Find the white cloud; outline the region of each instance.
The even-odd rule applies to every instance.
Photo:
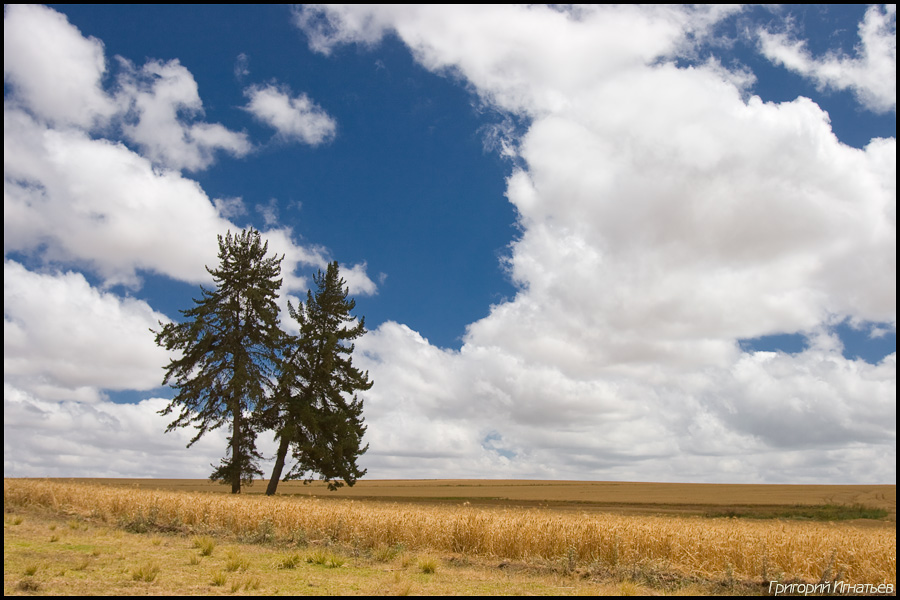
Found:
[[[190,283],[210,282],[205,266],[217,264],[217,236],[243,228],[227,218],[242,215],[242,203],[234,201],[211,201],[198,184],[174,171],[159,171],[147,159],[120,144],[93,138],[75,129],[47,129],[20,111],[4,111],[4,143],[15,152],[5,151],[4,222],[4,246],[8,251],[40,252],[45,260],[86,264],[109,284],[138,285],[138,270],[148,270]],[[312,245],[305,247],[295,244],[290,228],[278,227],[263,233],[271,241],[270,252],[284,255],[285,291],[305,289],[305,279],[294,275],[300,266],[325,266],[330,259],[326,250]],[[353,273],[355,287],[362,293],[374,293],[375,286],[359,266]]]
[[[875,112],[896,111],[896,5],[884,5],[883,7],[871,6],[867,9],[863,22],[859,24],[860,44],[855,48],[858,56],[852,57],[834,51],[820,57],[814,57],[808,49],[806,40],[794,40],[788,33],[780,32],[774,33],[762,28],[758,32],[761,50],[768,59],[814,81],[821,88],[829,87],[837,90],[852,89],[863,105]]]
[[[745,95],[747,72],[729,73],[717,60],[682,69],[662,59],[690,51],[721,15],[677,7],[596,7],[567,11],[536,7],[352,7],[303,9],[297,18],[313,49],[326,52],[347,41],[373,44],[387,31],[398,34],[425,67],[464,79],[485,103],[531,118],[526,133],[505,148],[516,153],[523,166],[508,179],[507,197],[517,210],[522,234],[512,245],[507,267],[520,290],[513,300],[493,306],[488,317],[469,325],[460,353],[441,351],[402,325],[387,323],[358,343],[376,387],[366,394],[370,443],[381,450],[370,459],[382,476],[406,474],[391,457],[407,450],[445,477],[460,472],[501,476],[718,481],[824,481],[853,466],[855,481],[891,481],[894,462],[876,463],[895,447],[895,355],[875,366],[845,359],[835,338],[818,332],[845,318],[894,323],[896,319],[896,140],[876,138],[863,150],[842,145],[832,133],[827,114],[808,98],[773,105]],[[795,356],[742,353],[737,340],[782,332],[804,332],[813,340],[809,350]],[[818,431],[790,433],[797,423],[814,423]]]
[[[40,274],[29,271],[17,262],[6,260],[4,264],[4,380],[38,397],[50,400],[98,401],[101,389],[152,389],[160,385],[163,373],[162,366],[169,360],[166,351],[156,346],[150,328],[159,329],[159,322],[170,321],[165,315],[155,311],[145,302],[101,292],[91,287],[80,273]]]
[[[468,327],[460,352],[440,349],[404,325],[386,322],[358,341],[355,365],[368,371],[376,386],[364,394],[370,476],[412,477],[458,476],[771,482],[890,482],[896,478],[896,354],[875,365],[845,359],[830,326],[845,319],[896,329],[896,140],[876,139],[860,150],[839,143],[824,112],[809,98],[776,104],[745,96],[750,73],[731,72],[717,60],[679,69],[667,59],[692,52],[723,14],[714,8],[611,6],[563,9],[541,7],[351,6],[299,9],[295,15],[312,48],[326,54],[343,42],[374,44],[389,31],[397,34],[426,68],[458,78],[492,108],[528,118],[525,134],[506,131],[503,148],[520,166],[507,180],[507,197],[516,209],[521,235],[511,244],[508,267],[519,293]],[[31,105],[29,95],[47,82],[36,81],[16,87],[17,102],[5,107],[5,248],[89,266],[108,282],[135,282],[141,268],[189,281],[204,280],[203,264],[215,264],[215,234],[237,229],[228,219],[241,214],[239,201],[210,201],[197,184],[120,145],[59,124],[90,126],[54,106]],[[12,348],[5,386],[5,471],[19,475],[88,474],[133,475],[129,465],[153,463],[149,476],[205,476],[225,446],[223,432],[202,440],[206,447],[183,451],[191,430],[161,436],[160,398],[128,406],[99,402],[96,380],[115,388],[118,374],[103,369],[126,359],[135,335],[122,335],[118,355],[81,367],[92,379],[83,381],[65,358],[91,344],[90,334],[65,337],[79,348],[46,348],[55,322],[75,309],[57,307],[50,291],[77,307],[118,315],[109,323],[135,332],[155,314],[146,306],[93,289],[78,274],[39,275],[7,260],[9,288],[19,294],[5,307],[5,342]],[[193,79],[179,64],[151,63],[171,76],[164,87],[139,87],[164,124],[178,122],[178,107],[200,110]],[[288,228],[266,231],[271,253],[285,254],[283,298],[307,286],[297,267],[328,264],[326,249],[295,244]],[[289,136],[319,135],[293,124],[316,112],[283,88],[251,87],[272,102],[256,116]],[[737,340],[781,332],[806,334],[809,348],[797,354],[742,352]],[[376,291],[362,263],[343,270],[353,295]],[[187,163],[186,138],[176,138],[157,160]],[[73,95],[90,99],[98,80],[92,74]],[[103,460],[106,443],[122,450],[115,461]],[[65,469],[51,463],[42,447],[54,449]]]
[[[340,274],[345,281],[351,297],[362,295],[373,295],[377,293],[377,286],[366,273],[367,263],[363,262],[350,266],[341,265]]]
[[[277,199],[271,198],[267,204],[257,204],[256,211],[262,215],[266,226],[271,227],[276,225],[279,220],[279,212]]]
[[[169,401],[164,399],[149,398],[137,404],[89,403],[70,401],[53,401],[31,394],[4,382],[4,473],[27,477],[65,477],[83,473],[99,477],[137,477],[160,478],[183,477],[207,478],[212,464],[217,464],[227,444],[227,433],[221,430],[211,432],[190,448],[185,447],[195,433],[189,429],[180,429],[164,436],[159,433],[165,430],[169,418],[157,414]],[[135,465],[140,465],[141,471],[135,472]]]
[[[335,136],[336,122],[320,107],[315,104],[304,94],[292,98],[287,88],[265,85],[267,86],[252,86],[245,90],[245,94],[250,100],[244,108],[262,122],[275,129],[281,138],[305,143],[313,146],[330,141]]]
[[[10,83],[14,91],[14,102],[24,105],[38,118],[59,126],[76,125],[87,128],[105,122],[115,111],[115,105],[102,89],[102,78],[107,71],[102,42],[94,38],[86,38],[60,13],[39,5],[12,4],[4,6],[4,84]],[[4,106],[9,101],[4,93]]]
[[[102,41],[86,37],[61,14],[46,7],[31,5],[12,5],[5,8],[4,23],[4,82],[11,83],[12,93],[5,105],[23,107],[41,122],[56,127],[72,125],[88,130],[96,126],[121,125],[126,137],[137,144],[151,160],[167,167],[194,171],[206,168],[213,162],[215,151],[225,151],[240,158],[250,152],[252,147],[245,134],[233,132],[218,124],[190,122],[204,112],[196,83],[189,71],[176,60],[165,63],[151,59],[140,70],[121,57],[115,98],[104,90],[103,81],[107,68]]]
[[[383,5],[365,8],[345,6],[305,6],[295,12],[295,22],[306,34],[311,49],[327,54],[337,45],[348,43],[375,44],[391,29],[408,45],[418,61],[429,70],[461,74],[483,99],[503,109],[532,114],[560,109],[566,105],[570,96],[604,78],[636,65],[643,65],[685,49],[689,37],[703,37],[704,31],[735,8],[667,6],[622,6],[614,8],[595,6],[560,8],[532,5],[526,9],[511,5],[481,5],[462,8],[450,5]]]
[[[236,226],[218,216],[218,211],[197,183],[173,171],[156,171],[150,161],[121,145],[104,139],[93,139],[77,129],[48,129],[20,112],[4,110],[4,142],[7,149],[4,159],[4,248],[10,251],[39,252],[49,261],[76,261],[89,266],[109,283],[137,284],[137,269],[146,269],[178,279],[191,282],[208,281],[204,265],[216,264],[216,236]]]
[[[137,144],[140,153],[112,140],[94,136],[86,129],[102,116],[111,117],[114,106],[100,85],[104,71],[103,46],[97,39],[86,39],[57,12],[41,7],[8,6],[5,17],[6,42],[15,45],[5,55],[5,72],[13,84],[13,101],[4,103],[4,249],[39,254],[45,261],[86,266],[104,279],[105,284],[139,285],[139,270],[147,270],[192,283],[209,282],[205,266],[217,263],[217,235],[243,228],[229,219],[246,214],[241,200],[211,200],[196,182],[167,167],[195,170],[208,167],[219,149],[241,157],[251,149],[245,135],[232,132],[220,125],[191,121],[203,112],[198,87],[191,73],[175,59],[166,63],[150,59],[140,70],[122,58],[116,98],[124,136]],[[296,246],[288,228],[276,228],[267,233],[284,255],[287,292],[306,282],[293,274],[300,264],[323,266],[328,260],[323,248]],[[62,88],[57,87],[56,70],[33,67],[32,63],[61,64],[71,77]],[[41,47],[42,34],[28,32],[51,30],[59,44]],[[70,102],[84,118],[68,116],[63,107]],[[371,283],[363,272],[358,278],[363,290]]]
[[[197,84],[190,72],[176,60],[165,62],[150,60],[139,70],[125,59],[119,59],[123,70],[119,77],[117,99],[125,116],[123,132],[128,139],[138,144],[148,158],[167,167],[197,171],[212,165],[216,151],[223,150],[237,157],[244,156],[253,149],[245,133],[232,132],[220,124],[190,123],[191,118],[204,113]]]
[[[232,198],[217,198],[213,200],[213,203],[220,216],[227,219],[242,216],[248,213],[247,208],[242,198],[238,197],[234,197]]]
[[[209,166],[219,150],[241,157],[252,149],[245,134],[233,132],[220,125],[197,122],[203,108],[194,76],[176,60],[165,63],[151,59],[139,70],[123,58],[115,98],[102,88],[106,65],[101,41],[85,38],[61,14],[44,7],[17,5],[5,7],[4,106],[4,248],[48,269],[45,273],[31,271],[15,260],[4,260],[4,471],[8,474],[46,476],[88,473],[100,476],[207,477],[209,462],[217,462],[226,444],[226,432],[213,432],[188,451],[184,447],[194,432],[186,429],[162,436],[168,421],[156,413],[168,401],[150,397],[136,405],[109,403],[103,390],[150,390],[160,385],[168,354],[155,344],[151,331],[168,318],[145,303],[108,291],[116,283],[139,287],[141,270],[192,283],[209,283],[205,265],[217,265],[217,235],[243,228],[230,219],[247,214],[242,198],[210,199],[197,182],[172,169],[196,170]],[[325,248],[296,244],[288,227],[263,232],[272,253],[285,254],[283,295],[306,289],[306,280],[298,274],[300,267],[325,266],[330,259]],[[350,269],[357,289],[374,294],[375,288],[361,264]],[[99,275],[104,289],[94,288],[80,272],[51,270],[47,266],[79,269]],[[114,139],[120,133],[137,146],[133,149]],[[273,441],[260,440],[265,453],[272,454]],[[136,474],[134,465],[143,465],[147,470]]]

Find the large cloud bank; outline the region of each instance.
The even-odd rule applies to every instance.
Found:
[[[696,56],[729,9],[630,6],[559,9],[535,6],[351,7],[299,8],[293,15],[313,51],[329,55],[348,43],[374,47],[386,34],[399,37],[423,67],[468,85],[481,105],[527,125],[499,133],[515,167],[507,181],[507,198],[517,211],[520,234],[511,244],[506,267],[519,292],[468,327],[460,351],[438,348],[402,323],[386,322],[357,343],[359,366],[368,369],[376,387],[365,395],[369,475],[384,477],[488,477],[751,482],[890,482],[895,480],[896,355],[875,364],[845,358],[832,327],[840,322],[896,328],[896,140],[875,138],[863,149],[846,146],[833,135],[827,114],[809,98],[774,105],[747,92],[748,74]],[[211,200],[183,171],[199,171],[224,154],[239,158],[254,150],[248,135],[204,120],[196,83],[182,64],[151,61],[139,68],[120,58],[116,92],[103,87],[108,66],[101,41],[81,35],[63,16],[45,7],[6,7],[4,79],[13,91],[4,102],[4,248],[39,257],[49,266],[41,273],[4,261],[5,471],[17,475],[205,476],[222,451],[225,433],[183,453],[187,433],[163,438],[159,398],[128,406],[104,402],[102,389],[153,389],[161,369],[148,328],[161,318],[150,306],[92,287],[82,275],[53,266],[77,264],[106,284],[140,285],[141,270],[192,283],[206,280],[203,265],[215,262],[215,239],[241,211],[240,199]],[[247,87],[245,108],[284,140],[326,144],[337,126],[311,99],[276,85]],[[863,59],[831,61],[824,85],[851,87],[869,109],[895,110],[895,98],[876,84],[885,60],[879,14],[866,16]],[[290,275],[298,264],[323,264],[323,249],[295,245],[287,229],[266,232],[277,252],[286,254],[288,289],[302,290],[306,282]],[[810,77],[821,71],[800,46],[760,30],[760,51]],[[739,340],[780,333],[801,333],[809,342],[796,354],[744,351]],[[361,265],[349,270],[357,294],[376,291]],[[127,144],[103,136],[114,127]]]
[[[508,179],[507,197],[517,210],[521,236],[512,243],[508,269],[520,292],[469,327],[459,353],[436,348],[403,325],[387,322],[360,344],[376,383],[368,405],[372,461],[409,474],[725,481],[889,481],[895,478],[895,354],[876,365],[845,359],[830,326],[839,321],[895,323],[896,139],[875,139],[863,150],[843,145],[831,132],[828,115],[808,98],[773,105],[745,92],[746,73],[726,70],[715,59],[690,67],[676,67],[673,58],[691,55],[722,15],[718,9],[603,7],[565,10],[505,6],[501,7],[306,8],[295,14],[313,49],[328,54],[348,42],[373,46],[388,32],[400,38],[424,67],[464,81],[485,105],[527,121],[527,131],[503,141],[519,166]],[[786,332],[808,336],[808,348],[797,354],[742,351],[738,340]],[[858,70],[870,63],[847,62],[844,68]]]

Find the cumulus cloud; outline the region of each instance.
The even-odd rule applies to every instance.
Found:
[[[894,462],[876,463],[895,447],[895,355],[875,365],[846,360],[828,325],[846,318],[895,323],[896,186],[895,139],[874,139],[862,150],[843,145],[831,131],[828,115],[807,98],[777,104],[746,96],[747,72],[731,73],[716,60],[681,68],[671,58],[691,55],[722,14],[683,7],[420,7],[377,7],[303,8],[296,17],[312,48],[326,54],[341,43],[375,44],[387,31],[398,35],[424,67],[464,80],[484,103],[529,120],[525,132],[503,147],[520,165],[507,180],[507,197],[517,210],[521,235],[512,244],[506,267],[519,290],[515,298],[492,307],[489,316],[470,325],[459,353],[437,349],[406,327],[387,322],[358,346],[376,384],[366,398],[374,465],[390,471],[404,447],[448,477],[461,472],[506,476],[725,481],[825,480],[853,466],[855,481],[891,481]],[[796,355],[741,352],[739,339],[798,331],[811,339],[809,350]],[[796,424],[814,424],[815,431],[791,432]]]
[[[161,398],[148,398],[136,404],[89,403],[66,400],[52,401],[4,382],[4,473],[27,477],[70,477],[76,472],[98,477],[137,477],[160,478],[183,477],[208,478],[210,464],[217,464],[227,443],[227,434],[221,430],[211,432],[191,447],[190,452],[184,448],[193,436],[192,430],[181,429],[164,436],[159,435],[168,425],[167,418],[157,414],[169,401]],[[142,470],[135,473],[135,465],[140,465]]]
[[[231,131],[221,125],[194,121],[204,113],[196,83],[189,71],[176,60],[165,62],[150,60],[140,69],[124,58],[116,57],[120,71],[116,78],[117,91],[114,96],[104,89],[103,79],[108,70],[102,41],[86,37],[61,14],[47,7],[31,5],[14,5],[4,8],[4,82],[12,84],[9,104],[23,108],[39,121],[57,127],[73,125],[88,131],[98,126],[120,125],[126,138],[135,143],[151,160],[166,167],[195,171],[207,168],[213,162],[216,151],[224,151],[239,157],[248,154],[253,148],[245,134]]]
[[[13,4],[4,6],[4,83],[11,83],[15,90],[15,102],[26,106],[37,118],[56,125],[74,125],[86,127],[104,123],[117,109],[103,89],[102,79],[107,69],[102,41],[92,37],[86,39],[63,15],[43,6],[24,4]],[[8,101],[5,93],[4,104]]]
[[[215,151],[223,150],[235,156],[244,156],[253,149],[245,133],[232,132],[220,124],[189,123],[194,116],[201,115],[203,110],[197,84],[190,72],[176,60],[165,62],[150,60],[139,70],[126,59],[120,59],[123,70],[119,77],[117,99],[123,108],[125,123],[122,131],[128,139],[136,143],[147,157],[155,162],[176,169],[201,170],[213,163]]]
[[[103,139],[96,139],[77,129],[48,129],[21,111],[4,110],[4,142],[17,151],[4,153],[4,246],[9,251],[40,252],[47,261],[78,261],[89,266],[109,283],[138,284],[137,270],[145,269],[190,282],[208,281],[208,276],[203,266],[216,263],[216,235],[236,226],[220,217],[216,208],[197,183],[174,171],[156,171],[151,161],[118,143]]]
[[[114,94],[102,84],[109,79],[102,41],[84,37],[63,15],[42,6],[14,5],[4,7],[4,251],[16,256],[4,259],[4,471],[17,476],[59,476],[88,473],[100,476],[207,477],[209,463],[217,462],[226,443],[225,432],[214,432],[187,452],[183,448],[194,433],[185,430],[162,436],[168,421],[156,414],[168,401],[149,397],[137,404],[116,404],[108,401],[107,390],[154,390],[161,382],[167,353],[155,345],[151,331],[170,318],[143,302],[113,291],[118,284],[139,288],[143,271],[190,283],[210,283],[205,266],[218,264],[216,236],[244,228],[234,220],[248,214],[242,198],[210,199],[198,183],[180,172],[208,167],[221,152],[242,157],[253,148],[245,134],[201,121],[203,107],[193,75],[176,60],[165,62],[150,60],[141,68],[120,57]],[[283,256],[284,292],[306,290],[306,282],[299,269],[328,264],[329,256],[323,247],[297,245],[288,227],[263,231],[272,252]],[[99,288],[91,284],[82,272],[98,276]],[[362,267],[357,274],[362,288],[368,281]],[[143,465],[147,471],[136,474],[134,465]]]
[[[884,483],[896,479],[896,354],[874,364],[844,358],[834,322],[872,323],[871,332],[896,329],[896,140],[875,138],[862,150],[843,145],[831,131],[828,115],[809,98],[774,104],[746,94],[753,75],[711,59],[686,67],[673,58],[691,58],[725,13],[718,8],[607,6],[576,8],[415,6],[300,7],[294,14],[312,49],[327,54],[346,42],[372,46],[388,33],[396,34],[425,68],[460,80],[485,104],[524,125],[503,132],[502,149],[517,165],[507,180],[506,197],[516,210],[519,230],[505,263],[518,292],[468,327],[460,351],[439,348],[405,325],[387,321],[357,342],[357,366],[368,370],[376,385],[364,395],[370,475],[405,477],[463,476],[685,481]],[[88,128],[109,116],[99,82],[104,69],[101,43],[87,39],[47,8],[32,13],[55,22],[70,46],[82,49],[75,112],[34,98],[50,85],[23,65],[4,66],[14,92],[4,114],[5,168],[5,248],[55,261],[89,265],[106,283],[135,282],[143,268],[187,281],[202,281],[215,258],[215,238],[246,210],[238,199],[211,201],[196,183],[160,164],[186,166],[205,157],[184,116],[201,109],[192,76],[180,64],[152,62],[148,73],[133,68],[132,104],[134,149],[92,136]],[[5,358],[5,446],[34,450],[5,452],[5,469],[16,474],[70,474],[74,464],[94,474],[131,475],[129,463],[168,464],[147,475],[205,476],[224,448],[224,433],[186,455],[187,430],[161,439],[160,398],[126,406],[100,402],[97,384],[78,377],[81,368],[112,390],[122,383],[104,364],[65,363],[69,352],[45,348],[54,319],[43,325],[39,316],[56,309],[53,292],[86,315],[110,311],[118,317],[96,328],[122,327],[121,346],[111,345],[109,361],[140,379],[144,358],[122,363],[143,322],[158,317],[148,306],[94,289],[77,273],[37,273],[5,261]],[[305,97],[273,85],[249,87],[247,109],[288,138],[318,144],[333,137],[326,114]],[[299,265],[324,266],[331,258],[323,247],[295,244],[288,228],[265,231],[271,253],[285,254],[283,302],[308,286]],[[798,353],[742,351],[738,340],[779,333],[802,333],[809,343]],[[860,30],[865,56],[879,54],[885,13],[869,11]],[[343,269],[353,295],[377,291],[361,263]],[[169,141],[136,132],[141,117],[174,131]],[[876,72],[874,59],[839,60],[841,70]],[[102,460],[101,436],[123,452],[112,462]],[[227,150],[225,139],[210,131],[205,148]],[[93,338],[58,325],[81,348]],[[55,450],[68,470],[50,464],[41,446]],[[860,75],[851,86],[858,91],[877,87]],[[10,6],[6,19],[27,13]],[[52,359],[42,366],[34,358],[45,353]]]
[[[758,31],[761,51],[771,61],[814,81],[819,87],[840,90],[850,89],[855,93],[861,103],[870,110],[881,113],[896,110],[896,5],[877,6],[868,7],[863,21],[859,26],[860,44],[855,48],[857,56],[849,56],[843,53],[833,52],[817,57],[808,50],[806,41],[794,39],[790,32],[773,32],[763,28]]]
[[[15,45],[5,56],[5,72],[13,84],[11,101],[4,104],[4,249],[32,253],[49,262],[85,265],[103,278],[106,284],[140,285],[139,271],[146,270],[191,283],[209,282],[205,266],[217,263],[216,236],[243,228],[231,220],[246,213],[241,200],[211,200],[197,182],[182,175],[180,169],[196,170],[208,166],[219,149],[240,157],[251,149],[245,134],[237,134],[217,124],[191,122],[190,117],[202,114],[202,104],[194,76],[175,59],[165,63],[150,59],[140,70],[122,58],[115,103],[99,84],[105,65],[102,42],[85,38],[63,16],[48,8],[14,6],[7,9],[5,24],[6,42]],[[323,248],[297,246],[289,229],[281,227],[266,232],[274,251],[285,255],[286,289],[305,289],[305,279],[294,274],[300,265],[327,265],[328,257]],[[115,104],[125,137],[137,145],[136,150],[107,138],[94,136],[89,128],[99,115],[109,117]],[[60,94],[54,69],[31,68],[34,61],[63,65],[72,76],[68,97]],[[61,41],[47,49],[38,43],[44,38],[27,32],[48,29]],[[62,107],[70,100],[84,119],[70,118]],[[361,284],[364,289],[368,279],[362,273]]]
[[[144,390],[156,388],[162,380],[162,366],[168,361],[167,353],[155,345],[150,328],[158,329],[160,321],[169,322],[166,316],[154,310],[145,302],[102,292],[92,287],[80,273],[41,274],[30,271],[15,261],[5,260],[4,265],[4,380],[33,395],[49,400],[100,401],[102,389],[127,389]]]
[[[250,86],[244,93],[250,100],[244,109],[254,115],[260,121],[273,128],[282,139],[302,142],[313,146],[330,141],[335,136],[336,122],[323,109],[315,104],[304,93],[293,98],[287,88],[270,85],[264,86]]]

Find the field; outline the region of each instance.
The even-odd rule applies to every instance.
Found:
[[[472,506],[515,508],[547,508],[585,512],[651,515],[739,515],[760,517],[777,516],[804,506],[812,519],[826,507],[859,505],[887,511],[887,520],[896,521],[896,485],[776,485],[708,484],[503,480],[361,480],[353,487],[330,492],[323,483],[281,482],[278,489],[279,495],[314,497],[324,499],[346,499],[454,505],[465,503]],[[135,489],[228,493],[227,487],[205,480],[173,479],[69,479],[64,481],[120,486]],[[266,482],[258,482],[244,489],[245,494],[264,494]]]
[[[77,581],[85,594],[108,593],[472,594],[661,593],[713,594],[766,593],[770,581],[896,585],[896,486],[759,486],[680,484],[443,480],[429,481],[363,481],[332,494],[319,485],[281,484],[278,497],[265,497],[260,483],[238,497],[223,493],[224,487],[197,480],[15,480],[5,480],[5,593],[71,593]],[[196,539],[212,540],[221,550],[203,558]]]

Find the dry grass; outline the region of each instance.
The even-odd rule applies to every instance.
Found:
[[[235,536],[245,541],[278,540],[341,544],[368,551],[392,547],[561,564],[566,571],[587,570],[594,573],[631,571],[636,577],[657,573],[674,573],[716,581],[824,580],[837,579],[852,583],[896,583],[896,531],[892,528],[862,528],[849,524],[637,516],[528,509],[486,509],[467,506],[430,506],[293,498],[143,490],[36,480],[4,480],[4,504],[8,507],[46,507],[56,511],[93,518],[137,532],[150,530]]]
[[[438,566],[433,574],[422,573],[416,556],[399,555],[385,564],[364,553],[334,545],[327,550],[345,564],[333,569],[326,564],[306,563],[304,551],[289,560],[293,568],[280,568],[285,561],[284,545],[240,543],[227,536],[219,537],[215,553],[194,563],[189,559],[199,557],[190,535],[171,533],[138,534],[92,520],[81,521],[88,527],[66,531],[59,543],[51,544],[42,538],[52,522],[63,525],[69,516],[39,508],[7,508],[8,513],[26,515],[26,521],[18,526],[6,525],[4,540],[4,595],[25,594],[91,596],[142,595],[165,596],[204,595],[280,595],[284,596],[377,595],[520,595],[604,595],[616,592],[618,583],[568,577],[557,572],[529,569],[517,564],[501,569],[492,559],[459,560],[437,553]],[[247,559],[247,570],[226,571],[226,564],[232,554]],[[145,580],[141,569],[150,574],[155,566],[160,567],[152,581]],[[147,544],[151,534],[163,539],[160,545]],[[85,569],[77,568],[87,556],[91,559]],[[29,564],[37,566],[31,575],[26,574]],[[715,593],[726,592],[715,587],[706,589]],[[103,548],[98,556],[92,550]],[[652,591],[643,586],[643,594]]]

